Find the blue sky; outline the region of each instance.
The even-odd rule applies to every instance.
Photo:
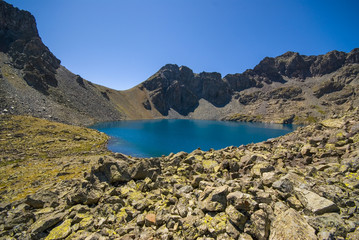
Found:
[[[223,76],[229,73],[240,73],[255,66],[266,56],[274,57],[289,51],[295,51],[305,55],[314,55],[323,54],[334,49],[347,52],[359,46],[359,1],[355,0],[209,0],[35,0],[5,0],[18,8],[29,11],[35,16],[41,38],[53,53],[61,60],[63,65],[71,71],[95,83],[119,90],[128,89],[144,81],[165,64],[170,63],[188,66],[196,72],[220,72]]]

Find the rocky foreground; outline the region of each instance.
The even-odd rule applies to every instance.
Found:
[[[0,206],[0,239],[259,239],[359,239],[359,114],[357,110],[345,116],[329,119],[317,124],[301,128],[290,134],[260,143],[205,152],[199,149],[189,153],[182,152],[159,158],[140,159],[118,154],[105,152],[95,160],[82,163],[92,168],[77,178],[59,179],[43,185],[35,192],[19,200],[9,202],[3,201]],[[68,160],[67,167],[76,164]]]

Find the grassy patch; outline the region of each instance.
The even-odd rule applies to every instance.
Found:
[[[6,115],[0,117],[0,201],[11,202],[22,198],[34,192],[42,186],[63,180],[76,178],[82,175],[84,171],[89,171],[89,166],[91,161],[96,161],[98,157],[107,153],[106,144],[108,140],[108,136],[95,130],[63,124],[27,116],[16,116]]]

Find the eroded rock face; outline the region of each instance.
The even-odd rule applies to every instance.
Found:
[[[231,91],[226,83],[222,79],[220,73],[208,73],[204,72],[199,74],[194,74],[191,69],[184,66],[179,67],[173,64],[168,64],[163,67],[154,75],[143,83],[142,86],[149,91],[150,101],[154,104],[155,108],[163,115],[168,115],[168,111],[172,108],[173,109],[182,115],[187,115],[196,109],[199,103],[198,101],[202,98],[207,100],[215,106],[225,106],[231,99]]]
[[[56,69],[60,67],[60,62],[49,50],[42,42],[38,34],[34,17],[28,12],[20,10],[1,0],[0,5],[0,19],[3,19],[0,23],[0,35],[1,39],[0,46],[0,51],[8,53],[12,58],[13,66],[23,71],[24,78],[28,85],[46,94],[49,86],[57,86],[58,83],[55,77]]]

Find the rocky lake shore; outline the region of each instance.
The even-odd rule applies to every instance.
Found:
[[[0,213],[0,239],[259,239],[359,239],[359,136],[358,109],[343,116],[325,120],[319,123],[300,128],[284,136],[259,143],[204,152],[198,149],[190,153],[181,152],[158,158],[137,158],[107,151],[104,147],[105,137],[97,131],[34,119],[29,121],[28,117],[2,117],[1,125],[2,131],[10,129],[9,124],[15,122],[17,131],[13,136],[1,135],[2,149],[1,177],[2,181]],[[34,155],[26,157],[26,149],[18,150],[13,159],[23,156],[21,161],[13,162],[5,156],[19,149],[16,143],[26,142],[26,137],[32,137],[40,132],[29,133],[28,129],[33,129],[38,120],[49,130],[41,133],[44,141],[57,145],[58,152],[44,144],[37,144],[37,151],[46,154],[45,159]],[[72,147],[75,142],[82,142],[80,146],[90,146],[90,149],[70,150],[64,154],[61,150],[68,142]],[[32,164],[40,166],[42,172],[37,179],[34,172],[21,170]],[[16,192],[18,184],[29,184],[28,190],[21,193]],[[4,191],[3,180],[12,182]],[[47,169],[44,164],[51,166]]]

